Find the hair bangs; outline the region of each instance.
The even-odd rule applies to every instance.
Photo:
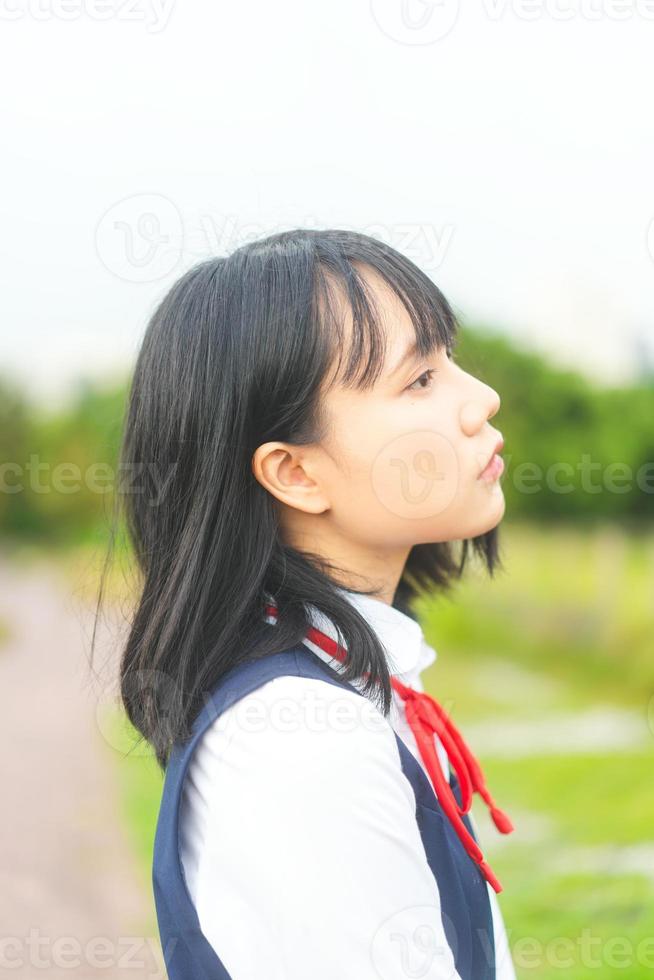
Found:
[[[433,282],[419,269],[383,243],[373,239],[365,239],[361,248],[352,247],[357,241],[357,236],[349,233],[347,245],[324,254],[320,251],[315,269],[314,296],[314,312],[333,366],[326,388],[337,384],[357,390],[366,390],[375,384],[384,368],[387,348],[387,336],[376,295],[362,273],[364,267],[372,268],[401,302],[411,320],[418,354],[423,357],[445,348],[450,355],[457,344],[459,324],[448,302]],[[348,313],[352,320],[351,338],[346,337],[345,320]]]

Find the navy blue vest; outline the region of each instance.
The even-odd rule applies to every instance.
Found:
[[[272,678],[288,674],[321,679],[333,684],[339,684],[363,696],[306,646],[301,644],[296,648],[259,659],[241,662],[225,674],[211,691],[193,724],[190,741],[174,745],[167,765],[155,837],[152,874],[153,889],[162,950],[170,980],[232,980],[217,953],[202,933],[196,911],[187,887],[179,852],[178,823],[184,778],[195,747],[205,731],[222,712]],[[486,881],[473,860],[469,857],[449,820],[444,814],[425,771],[396,733],[402,768],[414,791],[416,802],[416,818],[429,865],[438,883],[444,931],[453,953],[456,968],[462,980],[495,980],[495,954],[492,915]],[[460,805],[461,795],[458,781],[452,771],[449,782]],[[462,819],[471,834],[476,838],[467,813]]]

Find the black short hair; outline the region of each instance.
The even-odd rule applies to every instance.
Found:
[[[391,701],[390,678],[383,649],[371,627],[336,587],[329,560],[293,549],[282,542],[272,495],[253,477],[252,454],[264,441],[313,442],[321,436],[319,388],[337,355],[344,353],[334,288],[346,297],[355,328],[339,381],[361,387],[373,383],[383,364],[383,338],[374,303],[360,275],[361,265],[370,267],[383,277],[409,311],[420,353],[454,345],[458,326],[454,312],[436,285],[407,258],[382,241],[353,231],[293,229],[243,245],[227,256],[200,261],[179,278],[166,293],[148,323],[131,380],[120,453],[120,469],[158,476],[159,485],[117,494],[107,568],[118,525],[123,518],[139,574],[138,597],[120,667],[121,698],[131,723],[151,744],[162,769],[173,743],[187,739],[205,695],[227,670],[246,657],[260,657],[298,645],[310,624],[306,606],[313,605],[334,623],[347,650],[345,680],[369,673],[366,689],[387,715]],[[410,552],[393,604],[412,617],[411,600],[422,590],[446,589],[462,574],[470,543],[492,573],[499,560],[496,528],[463,542],[457,559],[454,541],[415,545]],[[279,615],[275,626],[263,622],[265,604],[273,596]]]

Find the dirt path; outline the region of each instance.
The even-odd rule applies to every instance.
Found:
[[[54,568],[46,564],[21,567],[0,559],[0,619],[9,625],[11,635],[0,647],[0,762],[3,786],[0,820],[0,974],[20,978],[64,978],[163,977],[162,958],[153,919],[153,897],[138,875],[118,812],[118,790],[110,757],[96,721],[97,685],[93,685],[87,662],[91,624],[89,608],[72,595]]]

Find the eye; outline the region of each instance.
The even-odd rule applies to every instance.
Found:
[[[435,373],[435,369],[428,369],[422,374],[404,390],[408,391],[423,390],[428,390],[431,388],[433,381],[433,377]],[[426,379],[427,383],[422,385],[418,390],[413,386]]]

